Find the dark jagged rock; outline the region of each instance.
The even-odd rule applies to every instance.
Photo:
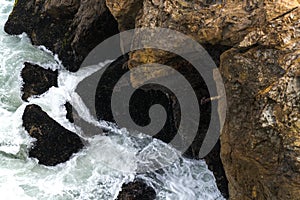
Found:
[[[175,95],[166,89],[161,87],[151,87],[151,89],[142,87],[137,89],[131,98],[129,108],[131,117],[137,125],[144,126],[150,124],[149,111],[150,107],[156,104],[159,104],[163,106],[167,114],[166,122],[164,126],[154,137],[169,144],[178,133],[178,127],[180,123],[180,109],[178,101]],[[115,122],[111,106],[111,100],[113,92],[116,93],[128,89],[128,87],[134,89],[130,83],[122,83],[120,88],[115,87],[117,82],[123,74],[127,73],[129,70],[127,66],[128,56],[122,56],[110,65],[104,73],[98,85],[95,104],[97,116],[100,119]],[[184,152],[184,156],[193,159],[199,159],[198,154],[210,122],[211,107],[210,102],[206,102],[205,104],[199,105],[201,113],[198,132],[195,138],[191,138],[192,143],[186,152]],[[196,94],[200,103],[202,98],[210,96],[206,85],[202,79],[195,70],[191,67],[189,63],[179,58],[176,59],[168,63],[169,66],[173,66],[190,81],[195,89]],[[218,142],[210,153],[205,158],[206,161],[210,170],[212,170],[216,178],[218,187],[224,197],[228,197],[228,183],[220,156],[220,142]],[[214,47],[207,44],[206,46],[214,57],[216,63],[220,64],[220,54],[228,47],[218,46]],[[184,132],[180,134],[181,138],[188,138],[190,133]],[[124,113],[113,113],[119,117]],[[129,107],[125,103],[121,106]],[[144,133],[147,134],[146,130]]]
[[[217,186],[221,193],[223,197],[227,199],[229,198],[228,187],[228,181],[225,172],[224,167],[222,163],[220,153],[221,149],[220,140],[218,142],[209,154],[204,158],[208,166],[209,170],[211,170],[213,173],[216,179],[216,182]]]
[[[70,159],[71,155],[83,148],[83,144],[79,136],[72,132],[66,129],[59,124],[48,116],[39,106],[35,105],[28,105],[25,109],[22,119],[23,119],[23,125],[30,136],[38,140],[34,144],[33,148],[29,152],[29,156],[33,157],[38,159],[40,164],[52,166],[65,162]]]
[[[107,38],[117,33],[118,33],[118,26],[116,21],[107,8],[104,0],[84,1],[74,0],[70,1],[64,0],[51,0],[47,1],[29,0],[17,0],[8,20],[5,25],[5,31],[10,34],[19,34],[26,32],[35,45],[43,45],[55,53],[58,54],[64,66],[71,71],[77,71],[85,57],[94,47]]]
[[[55,86],[55,87],[59,86],[57,84],[58,70],[53,71],[50,69],[45,69],[37,65],[25,62],[25,66],[22,70],[21,75],[22,78],[24,83],[22,89],[22,98],[25,102],[30,97],[34,95],[38,95],[42,94],[47,91],[50,87]]]
[[[153,200],[156,198],[156,194],[155,190],[151,187],[147,185],[147,184],[140,180],[135,180],[134,182],[126,183],[128,184],[123,184],[122,189],[117,198],[119,200]]]
[[[67,112],[66,117],[71,123],[74,123],[73,110],[73,109],[72,105],[68,102],[66,102],[64,106],[65,106]]]

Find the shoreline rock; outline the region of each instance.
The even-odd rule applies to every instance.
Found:
[[[172,0],[160,1],[143,1],[143,5],[139,7],[140,2],[134,0],[128,1],[107,0],[107,5],[119,23],[119,27],[125,27],[132,26],[122,14],[130,10],[134,7],[140,9],[135,16],[135,27],[160,27],[173,29],[190,36],[201,44],[220,45],[229,47],[220,55],[220,70],[224,79],[227,96],[228,111],[224,129],[221,135],[221,158],[229,183],[229,194],[231,200],[250,199],[299,199],[300,177],[299,150],[300,92],[299,81],[296,75],[300,68],[299,64],[300,28],[300,2],[296,0],[284,0],[279,2],[250,0],[246,1],[237,1],[231,0],[218,2],[197,0],[193,1]],[[149,63],[169,64],[176,59],[176,55],[153,49],[144,49],[130,53],[128,65],[130,69]],[[152,73],[145,72],[131,75],[131,82],[135,85],[140,85],[154,77]],[[167,73],[157,73],[154,78],[167,77]]]
[[[18,35],[24,32],[28,35],[34,45],[44,45],[54,53],[58,55],[66,69],[74,72],[78,70],[83,60],[94,47],[107,38],[118,33],[118,24],[107,8],[104,0],[84,1],[69,1],[51,0],[47,1],[29,0],[17,0],[14,7],[4,27],[6,33],[13,35]]]
[[[149,124],[149,109],[152,105],[159,104],[163,106],[167,113],[167,118],[164,127],[154,137],[168,143],[178,134],[178,126],[180,122],[180,109],[178,101],[175,95],[171,92],[160,87],[154,88],[153,87],[149,89],[145,88],[139,88],[131,98],[129,106],[131,117],[135,122],[141,126]],[[129,88],[134,89],[130,82],[125,82],[121,84],[120,88],[116,88],[115,86],[120,77],[129,71],[127,67],[128,56],[124,55],[119,58],[110,65],[104,73],[97,87],[95,106],[98,119],[115,122],[111,107],[111,97],[113,92],[123,91]],[[216,178],[218,187],[224,197],[228,198],[228,183],[220,157],[220,140],[218,142],[210,153],[204,158],[207,163],[209,168],[214,174]],[[208,102],[199,106],[201,111],[200,124],[198,133],[189,147],[186,152],[182,152],[184,157],[192,159],[199,159],[198,154],[199,154],[200,146],[207,131],[208,125],[210,121],[210,102]],[[209,93],[201,77],[197,76],[197,72],[191,71],[193,70],[187,72],[186,68],[191,66],[190,64],[178,58],[173,64],[178,66],[180,73],[187,77],[190,82],[194,83],[199,101],[205,96],[209,98]],[[220,62],[219,58],[223,48],[215,49],[210,45],[206,45],[210,48],[210,53],[214,55],[217,63]],[[188,133],[183,133],[179,136],[183,138],[189,137]],[[125,113],[113,113],[120,118]],[[129,105],[122,104],[121,101],[119,106],[126,108]]]
[[[156,199],[156,194],[155,190],[151,187],[149,186],[141,180],[135,180],[132,182],[130,182],[122,185],[122,189],[119,194],[117,198],[117,200],[152,200]]]
[[[24,67],[21,72],[21,76],[23,80],[23,85],[21,89],[22,95],[22,100],[27,101],[28,98],[34,95],[40,95],[44,93],[49,90],[52,86],[57,87],[58,87],[57,79],[58,75],[58,70],[53,71],[50,69],[45,69],[37,65],[26,62],[24,63],[25,67]]]
[[[68,130],[63,127],[58,123],[47,115],[39,106],[33,104],[26,106],[22,119],[23,119],[23,125],[25,129],[29,134],[29,135],[37,140],[34,144],[33,148],[29,152],[29,157],[33,157],[38,159],[40,164],[48,166],[54,166],[60,163],[68,161],[73,154],[81,150],[84,146],[82,141],[80,137],[74,133]]]

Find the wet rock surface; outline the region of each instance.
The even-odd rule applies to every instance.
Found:
[[[67,112],[66,117],[69,121],[69,122],[74,123],[74,117],[73,114],[74,116],[73,110],[73,106],[69,103],[71,102],[66,102],[64,105]]]
[[[156,134],[153,137],[169,143],[177,136],[177,140],[180,136],[182,142],[185,142],[185,139],[190,136],[188,132],[180,133],[177,131],[180,123],[180,117],[181,113],[179,103],[174,93],[162,87],[139,87],[131,97],[130,104],[128,105],[124,102],[120,102],[121,106],[125,108],[129,108],[131,117],[138,126],[147,126],[151,121],[149,117],[149,111],[150,107],[156,104],[163,106],[167,114],[166,122],[161,130]],[[134,88],[130,82],[125,82],[119,85],[120,88],[115,87],[121,76],[130,71],[127,67],[128,56],[124,55],[119,58],[108,67],[98,84],[95,105],[98,119],[100,119],[115,122],[114,118],[117,114],[119,119],[125,113],[112,113],[111,102],[112,95],[127,89],[129,87],[134,90]],[[189,63],[179,58],[177,58],[172,64],[190,81],[197,92],[201,113],[198,132],[195,138],[191,138],[192,143],[187,146],[189,148],[184,152],[182,152],[184,156],[193,159],[199,159],[199,151],[204,138],[207,131],[210,120],[211,108],[210,101],[201,104],[201,99],[205,99],[209,98],[209,93],[205,84],[201,77],[197,73],[190,65]],[[217,184],[223,196],[228,198],[228,184],[221,160],[220,155],[220,142],[217,143],[211,153],[207,156],[205,158],[210,170],[212,170],[217,180]],[[210,52],[217,52],[216,54],[219,59],[221,48]],[[215,62],[219,63],[220,62],[217,58]],[[211,44],[206,46],[212,48]],[[144,134],[148,134],[146,130]]]
[[[25,62],[27,63],[24,63],[25,67],[23,68],[21,72],[21,76],[23,80],[23,85],[21,89],[22,93],[22,98],[25,102],[30,97],[34,95],[40,95],[46,92],[49,88],[53,86],[55,87],[59,86],[57,84],[58,70],[53,71],[50,69],[45,69],[37,65],[29,63]]]
[[[77,152],[84,147],[80,137],[74,133],[66,129],[59,124],[54,120],[47,115],[39,106],[33,104],[26,107],[22,118],[23,120],[23,126],[30,136],[36,139],[33,148],[29,152],[29,156],[35,158],[39,159],[39,164],[47,165],[48,166],[53,166],[65,162],[70,159],[73,154]]]
[[[123,184],[122,188],[117,198],[117,200],[152,200],[156,199],[156,194],[155,190],[151,187],[147,185],[147,184],[140,180],[135,180],[134,182],[126,183],[128,184]]]
[[[107,38],[119,32],[117,23],[107,8],[104,0],[86,1],[70,0],[51,0],[47,1],[29,0],[17,0],[12,12],[8,20],[5,25],[5,31],[10,34],[20,34],[24,32],[28,34],[34,45],[43,45],[58,55],[66,69],[72,71],[76,71],[79,69],[80,65],[89,52],[101,42]]]

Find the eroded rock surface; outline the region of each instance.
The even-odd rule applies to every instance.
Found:
[[[120,28],[133,27],[126,19],[126,12],[121,12],[140,7],[140,11],[135,11],[135,27],[162,27],[177,30],[190,36],[202,44],[220,45],[230,47],[221,55],[220,68],[226,87],[228,106],[227,119],[221,137],[222,159],[229,183],[230,199],[299,199],[299,179],[300,166],[299,162],[300,118],[299,114],[300,102],[299,74],[300,20],[300,5],[298,0],[264,1],[206,1],[197,0],[191,1],[174,0],[160,1],[155,0],[144,1],[141,7],[139,1],[130,0],[130,5],[114,0],[107,0],[107,5],[118,21]],[[129,68],[137,67],[142,64],[154,63],[168,64],[177,57],[167,52],[150,49],[145,49],[130,53]],[[167,76],[164,72],[153,75],[146,70],[142,73],[132,74],[131,80],[134,85],[140,85],[147,80],[154,78]]]
[[[174,0],[160,1],[156,0],[146,1],[140,6],[140,1],[136,0],[126,1],[106,0],[107,5],[118,21],[119,26],[133,28],[131,20],[123,20],[127,17],[126,13],[133,8],[140,8],[140,10],[132,13],[137,13],[135,20],[135,27],[160,27],[173,29],[190,36],[202,44],[207,43],[232,47],[238,45],[242,45],[245,43],[249,46],[253,45],[255,41],[249,42],[254,35],[258,36],[265,33],[265,42],[269,42],[279,40],[288,40],[288,30],[283,30],[279,33],[270,32],[266,33],[266,25],[270,22],[278,20],[282,14],[294,11],[299,5],[298,0],[288,1],[282,1],[278,3],[267,1],[255,1],[257,0],[241,1],[231,0],[221,3],[218,1],[193,0],[194,1]],[[155,62],[163,64],[172,60],[177,55],[172,55],[167,52],[147,49],[133,52],[130,55],[129,68],[133,68],[139,65],[151,62]],[[145,73],[138,77],[132,76],[132,82],[138,84],[146,79],[151,79],[152,75]],[[162,72],[160,76],[165,75]]]
[[[299,60],[300,56],[299,51],[300,43],[296,40],[292,41],[287,45],[292,45],[291,49],[288,48],[279,40],[277,44],[273,41],[275,47],[259,45],[246,51],[239,51],[239,49],[233,49],[227,52],[222,55],[221,69],[224,79],[227,93],[227,97],[229,109],[226,125],[221,138],[222,144],[222,156],[230,185],[230,191],[233,199],[299,199],[300,189],[300,164],[299,159],[300,153],[299,149],[300,131],[300,95],[299,78],[297,74],[300,69]],[[285,21],[292,16],[288,15],[272,24],[283,26]],[[299,28],[299,24],[293,24],[289,24],[290,27]],[[298,15],[297,19],[299,23],[299,11],[292,13],[292,15]],[[299,33],[293,32],[296,34],[294,39],[299,38]],[[278,29],[275,33],[281,33]]]
[[[41,164],[49,166],[53,166],[67,161],[72,155],[84,147],[80,137],[74,133],[68,130],[63,127],[58,123],[47,115],[39,106],[33,104],[26,107],[22,118],[23,120],[23,125],[30,136],[36,139],[33,148],[29,152],[29,156],[39,159],[39,164]]]

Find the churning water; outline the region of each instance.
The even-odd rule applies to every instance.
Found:
[[[70,94],[78,82],[90,73],[88,69],[82,70],[76,73],[71,73],[63,70],[59,60],[43,47],[33,46],[26,35],[10,36],[3,31],[4,24],[13,6],[13,1],[0,0],[0,199],[12,200],[35,199],[39,200],[48,199],[54,200],[92,199],[107,200],[116,198],[123,183],[131,181],[136,177],[142,179],[154,188],[157,193],[157,199],[184,200],[204,199],[202,200],[223,199],[216,185],[214,176],[208,169],[204,161],[196,161],[183,158],[172,148],[158,141],[141,134],[132,136],[124,129],[117,129],[102,122],[102,125],[115,131],[108,136],[86,136],[65,119],[66,111],[63,104],[70,99]],[[22,126],[22,115],[27,103],[21,100],[20,88],[22,84],[20,73],[25,61],[39,64],[45,68],[60,69],[59,78],[59,87],[50,89],[46,94],[30,99],[29,103],[34,103],[39,105],[53,118],[69,130],[76,132],[88,142],[85,148],[71,158],[68,162],[52,167],[48,167],[38,164],[36,159],[28,158],[28,150],[34,141],[28,135]],[[147,158],[155,159],[158,164],[167,161],[170,157],[176,160],[172,165],[165,167],[157,172],[151,172],[143,174],[137,173],[137,163],[140,162],[139,166],[147,168]]]

